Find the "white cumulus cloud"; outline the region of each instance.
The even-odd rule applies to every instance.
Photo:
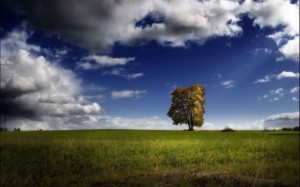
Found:
[[[272,50],[265,48],[259,48],[254,51],[254,55],[256,56],[261,53],[270,55],[271,53],[272,55]]]
[[[269,82],[273,79],[276,79],[277,77],[278,80],[291,78],[299,78],[299,73],[297,73],[286,71],[282,71],[282,72],[276,75],[277,74],[265,75],[265,77],[258,79],[252,83],[255,83],[253,84],[261,83],[265,83]]]
[[[235,87],[235,81],[231,80],[226,80],[228,81],[220,82],[222,83],[220,84],[226,88],[230,88]]]
[[[254,24],[258,25],[262,28],[270,26],[270,27],[275,28],[281,26],[284,28],[279,31],[269,35],[268,37],[274,39],[278,46],[280,51],[285,58],[295,60],[293,61],[299,62],[299,3],[293,4],[288,0],[273,0],[259,1],[255,2],[249,0],[244,3],[249,5],[249,12],[250,16],[254,17]]]
[[[299,36],[295,36],[294,38],[290,40],[285,44],[281,46],[279,50],[286,58],[291,59],[297,62],[299,62]]]
[[[135,59],[134,57],[124,58],[120,58],[110,57],[105,55],[101,56],[97,55],[90,55],[86,57],[85,57],[78,63],[78,67],[87,70],[92,69],[96,69],[106,67],[119,66],[123,66],[127,64],[128,62],[136,60]]]
[[[266,75],[266,76],[253,82],[254,84],[259,83],[263,83],[270,82],[272,78],[277,77],[274,75]]]
[[[261,98],[258,99],[264,99],[270,101],[278,101],[284,98],[287,92],[288,91],[286,91],[282,88],[276,88],[278,89],[270,90],[268,94],[266,94]]]
[[[127,71],[123,68],[113,68],[115,69],[105,71],[104,73],[103,71],[103,75],[110,75],[123,77],[130,80],[136,79],[144,76],[144,73],[143,72],[135,73],[127,73]]]
[[[37,127],[42,125],[47,129],[52,128],[52,121],[55,119],[65,123],[57,123],[58,126],[67,127],[71,124],[72,119],[88,118],[95,114],[100,114],[102,110],[98,103],[84,103],[81,98],[81,81],[73,72],[47,60],[42,56],[36,55],[31,53],[33,48],[38,53],[40,47],[26,43],[30,35],[25,30],[14,30],[3,39],[5,41],[1,46],[1,50],[5,51],[3,64],[1,64],[1,92],[0,96],[1,114],[6,115],[9,120],[8,124],[14,126],[17,124],[25,126],[29,124],[29,121],[36,121]]]
[[[111,95],[112,99],[116,99],[133,98],[139,98],[145,96],[147,92],[146,90],[124,90],[120,91],[112,91]]]
[[[293,78],[299,78],[299,73],[290,72],[286,71],[285,71],[281,72],[281,73],[277,75],[277,79],[282,80],[280,79]]]
[[[299,93],[299,87],[294,87],[290,89],[290,93]]]

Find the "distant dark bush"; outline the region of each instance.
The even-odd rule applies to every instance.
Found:
[[[236,131],[228,127],[227,127],[225,128],[220,132],[234,132]]]
[[[294,129],[289,127],[285,127],[280,130],[285,131],[292,131]]]
[[[21,129],[19,128],[14,128],[13,132],[14,131],[21,131]]]
[[[280,130],[284,131],[299,131],[299,126],[294,126],[296,127],[285,127]]]
[[[0,127],[0,132],[7,132],[8,131],[7,127]]]

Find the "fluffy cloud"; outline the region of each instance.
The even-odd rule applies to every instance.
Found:
[[[124,75],[126,78],[130,79],[134,79],[144,76],[144,73],[140,72],[141,73],[136,73]]]
[[[30,52],[33,50],[36,52],[40,51],[40,47],[28,44],[27,41],[29,36],[27,32],[20,30],[14,30],[6,36],[1,44],[1,48],[5,53],[2,59],[4,64],[1,65],[1,93],[0,97],[1,113],[7,116],[10,122],[7,124],[16,124],[23,125],[28,124],[24,121],[38,121],[39,126],[43,125],[46,128],[53,128],[47,124],[55,118],[59,121],[68,122],[64,119],[69,119],[69,123],[59,123],[56,125],[67,126],[75,119],[87,118],[94,114],[99,114],[102,110],[98,103],[83,103],[81,94],[81,88],[80,81],[72,71],[63,68],[55,64],[50,62],[42,56],[37,56]]]
[[[187,129],[187,125],[172,125],[172,121],[162,119],[156,116],[144,118],[136,118],[136,119],[120,117],[116,117],[105,115],[101,115],[103,116],[98,116],[96,117],[99,124],[102,124],[98,127],[94,126],[94,128],[109,129],[131,129],[162,130],[182,130]],[[195,127],[196,131],[197,129],[208,130],[217,130],[218,128],[215,124],[205,122],[201,128]],[[93,125],[91,125],[90,128],[93,128]]]
[[[286,91],[282,88],[277,88],[279,89],[271,90],[270,90],[268,94],[265,94],[262,98],[258,98],[260,99],[258,100],[263,99],[271,101],[278,101],[282,99],[283,98],[284,98]]]
[[[234,83],[236,82],[232,80],[226,80],[228,81],[221,82],[221,85],[225,87],[226,88],[230,88],[235,87]]]
[[[259,48],[254,51],[254,55],[256,56],[261,53],[266,54],[271,54],[272,52],[272,50],[265,48]]]
[[[134,119],[121,117],[115,117],[107,115],[85,115],[80,117],[76,116],[71,118],[70,117],[60,118],[48,118],[44,121],[37,121],[21,120],[17,119],[13,120],[8,120],[9,126],[12,128],[19,127],[23,130],[37,130],[35,129],[52,130],[56,129],[58,130],[81,129],[132,129],[165,130],[180,130],[187,129],[187,125],[172,125],[172,121],[164,120],[156,116],[144,118],[138,118]],[[66,125],[60,125],[62,124],[68,124]]]
[[[295,60],[293,61],[299,62],[299,3],[295,4],[291,4],[289,0],[268,0],[260,2],[245,1],[247,2],[244,4],[249,4],[250,9],[248,14],[254,18],[254,24],[258,25],[262,28],[270,26],[270,27],[275,28],[280,27],[278,26],[284,27],[277,32],[275,32],[267,37],[274,39],[278,46],[280,51],[285,58]]]
[[[125,90],[121,91],[112,91],[111,95],[112,99],[116,99],[133,98],[139,98],[145,96],[147,92],[146,90]]]
[[[134,57],[126,58],[115,58],[104,55],[103,56],[95,55],[90,55],[88,56],[83,58],[81,62],[78,63],[78,67],[86,70],[102,68],[103,67],[122,66],[126,65],[128,62],[136,60],[135,59]]]
[[[290,93],[299,93],[299,87],[295,87],[290,89]]]
[[[283,32],[290,35],[294,35],[299,34],[299,15],[299,8],[298,10],[299,6],[298,4],[291,4],[289,0],[266,0],[268,1],[258,2],[248,1],[245,3],[253,6],[250,9],[250,16],[254,17],[255,18],[254,23],[255,24],[259,25],[261,27],[265,27],[269,26],[275,28],[279,26],[279,25],[283,25],[284,27]]]
[[[168,121],[166,121],[156,116],[147,118],[140,118],[134,119],[119,117],[105,116],[101,116],[98,120],[101,125],[101,128],[110,129],[145,129],[168,130],[166,129],[173,130],[178,130],[186,128],[185,126],[178,126],[172,125],[172,123]]]
[[[281,88],[280,88],[276,90],[271,90],[269,96],[269,98],[270,96],[269,101],[278,101],[284,97],[284,90]]]
[[[283,98],[285,94],[285,92],[283,88],[279,88],[275,90],[271,90],[269,93],[269,101],[277,101]]]
[[[277,78],[278,80],[290,78],[299,78],[299,73],[290,72],[286,71],[282,71],[282,72],[276,75],[277,74],[267,75],[264,77],[253,82],[255,84],[260,83],[264,83],[269,82],[273,79]]]
[[[290,72],[285,71],[281,72],[281,73],[277,75],[277,79],[282,80],[280,79],[291,78],[299,78],[299,73]]]
[[[295,88],[291,88],[289,93],[293,95],[292,96],[291,100],[294,101],[299,101],[299,87],[293,87]]]
[[[295,88],[291,88],[288,92],[288,90],[284,90],[283,88],[273,89],[275,90],[270,90],[268,94],[266,94],[262,97],[258,98],[258,100],[265,99],[263,100],[274,101],[278,101],[286,97],[291,97],[291,100],[296,101],[298,100],[298,98],[294,96],[294,94],[299,93],[299,87],[293,87]]]
[[[272,78],[276,77],[276,75],[266,75],[266,76],[253,82],[254,84],[259,83],[263,83],[270,82]]]
[[[235,130],[260,130],[264,129],[263,122],[261,121],[254,121],[250,122],[245,122],[233,123],[229,123],[225,126],[231,128]]]
[[[141,72],[137,73],[132,73],[132,74],[125,72],[127,71],[123,68],[114,68],[114,69],[107,71],[104,72],[103,75],[110,75],[124,77],[130,80],[138,78],[144,76],[144,73]]]
[[[299,36],[295,36],[294,38],[290,40],[285,44],[281,46],[279,50],[286,58],[291,59],[297,62],[299,62]]]
[[[5,62],[9,60],[8,58],[13,54],[15,54],[19,52],[19,49],[22,49],[26,51],[33,52],[39,52],[42,50],[39,46],[32,44],[28,44],[27,41],[30,36],[30,31],[26,31],[26,26],[21,27],[23,28],[19,28],[14,30],[9,33],[8,33],[6,37],[1,39],[1,62]]]

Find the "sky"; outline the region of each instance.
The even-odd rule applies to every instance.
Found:
[[[279,0],[266,0],[262,1],[244,0],[237,1],[231,0],[175,0],[171,1],[159,0],[140,1],[136,0],[68,1],[54,0],[46,1],[2,0],[1,7],[0,37],[1,41],[1,91],[0,96],[1,124],[9,129],[18,128],[23,130],[104,129],[187,129],[187,126],[175,126],[167,115],[171,102],[171,94],[174,89],[180,87],[188,87],[194,84],[202,84],[206,91],[204,123],[200,129],[222,129],[226,127],[237,129],[257,129],[291,127],[299,125],[299,1]]]

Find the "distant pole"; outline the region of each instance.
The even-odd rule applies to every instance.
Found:
[[[2,98],[2,93],[1,82],[1,78],[2,64],[1,51],[2,47],[1,49],[1,42],[2,42],[0,39],[0,99],[2,99],[1,96]],[[1,110],[0,117],[0,127],[2,127],[2,110],[0,109]]]
[[[1,85],[2,81],[1,83],[2,75],[1,77],[2,69],[2,64],[3,66],[2,62],[2,58],[1,57],[2,57],[1,50],[2,52],[1,43],[2,41],[0,40],[0,103],[2,99],[2,89]],[[1,110],[0,117],[0,127],[2,127],[2,125],[6,123],[6,115],[7,114],[3,113],[2,109],[0,109]]]
[[[2,91],[1,82],[1,78],[2,64],[1,51],[2,47],[1,49],[1,42],[2,42],[0,39],[0,99],[2,99]],[[2,109],[0,109],[1,110],[0,117],[0,126],[2,129],[2,118],[3,114],[2,113]]]

